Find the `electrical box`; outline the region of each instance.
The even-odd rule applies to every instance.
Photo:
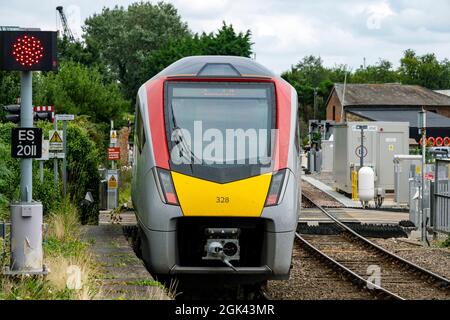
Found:
[[[322,150],[322,168],[321,168],[323,172],[332,172],[333,170],[334,154],[334,141],[328,140],[322,140],[321,144]]]
[[[335,187],[339,190],[349,194],[352,192],[351,173],[354,170],[358,171],[360,167],[360,155],[362,152],[364,159],[364,165],[372,168],[375,173],[375,190],[394,191],[394,165],[393,161],[394,155],[403,154],[409,154],[409,122],[349,122],[344,124],[336,124],[334,127],[334,157],[333,172],[335,183]],[[361,148],[361,131],[357,127],[366,125],[367,129],[364,132],[363,148]]]

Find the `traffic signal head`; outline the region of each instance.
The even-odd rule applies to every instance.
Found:
[[[34,106],[34,118],[33,116],[34,121],[48,121],[53,122],[54,110],[53,106]],[[12,105],[8,105],[3,107],[6,113],[5,118],[9,121],[15,123],[20,123],[20,114],[21,106],[17,104]]]
[[[4,110],[8,113],[5,116],[7,120],[14,123],[18,123],[20,120],[20,105],[6,105],[8,106],[4,106]]]
[[[29,31],[22,30],[18,31],[0,31],[0,70],[15,71],[57,71],[56,46],[56,32],[48,31]]]

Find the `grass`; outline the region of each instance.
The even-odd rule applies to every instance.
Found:
[[[130,208],[132,208],[131,196],[132,168],[122,167],[120,171],[119,193],[119,207]]]
[[[89,243],[82,241],[80,237],[80,231],[76,207],[65,199],[58,208],[46,218],[48,225],[48,234],[43,246],[44,250],[44,262],[50,272],[46,277],[40,276],[4,277],[0,277],[0,299],[29,300],[79,300],[92,299],[97,291],[97,284],[96,279],[97,267],[95,266],[88,250]]]
[[[151,279],[141,279],[139,280],[138,280],[127,282],[127,284],[132,285],[139,286],[143,286],[143,287],[147,286],[151,286],[160,287],[160,288],[165,289],[165,287],[159,282],[155,280]]]
[[[443,248],[450,248],[450,236],[445,240],[443,241],[438,244],[438,247]]]

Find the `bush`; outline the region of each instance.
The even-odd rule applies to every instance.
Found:
[[[67,192],[73,202],[80,207],[87,191],[92,193],[95,203],[89,209],[83,223],[98,223],[98,205],[100,176],[97,169],[100,163],[98,150],[92,138],[95,133],[96,142],[100,144],[103,150],[103,144],[104,135],[94,129],[98,126],[85,119],[79,123],[69,123],[67,131],[67,146],[68,150],[67,161]],[[7,219],[9,202],[19,199],[20,171],[20,162],[10,157],[10,142],[11,130],[15,125],[10,123],[0,124],[0,166],[3,170],[0,170],[0,219]],[[61,201],[61,183],[54,185],[53,170],[53,161],[44,161],[44,180],[41,184],[39,177],[39,161],[33,161],[33,199],[42,201],[44,209],[44,215],[58,207]],[[39,122],[37,126],[43,129],[44,136],[48,139],[48,131],[52,128],[52,124],[45,122]],[[62,176],[60,160],[60,168],[59,177]]]
[[[76,124],[69,124],[67,131],[67,146],[68,150],[67,159],[67,181],[68,183],[67,190],[70,195],[73,202],[80,207],[84,199],[87,192],[90,191],[94,199],[94,203],[90,207],[83,217],[82,223],[94,224],[98,223],[99,202],[99,191],[100,175],[98,171],[99,163],[99,153],[94,143],[90,138],[86,129]]]
[[[19,173],[20,169],[20,164],[18,160],[10,158],[10,151],[11,129],[16,126],[11,123],[0,123],[0,199],[0,220],[6,220],[9,216],[9,202],[13,199],[17,199],[19,195],[19,191],[20,177]]]
[[[44,214],[46,214],[51,211],[59,207],[61,203],[61,185],[60,181],[55,187],[54,180],[54,176],[53,169],[45,168],[44,166],[44,178],[42,183],[40,182],[39,175],[39,170],[37,169],[34,170],[33,179],[33,199],[42,202]]]

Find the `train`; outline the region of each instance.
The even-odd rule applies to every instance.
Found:
[[[288,280],[291,269],[293,246],[299,213],[299,152],[298,101],[296,91],[290,84],[250,58],[231,56],[193,56],[180,59],[143,84],[137,92],[134,132],[134,148],[132,198],[138,225],[139,253],[149,271],[159,279],[190,278],[207,285],[223,284],[260,285],[270,280]],[[210,278],[214,281],[198,281]]]

